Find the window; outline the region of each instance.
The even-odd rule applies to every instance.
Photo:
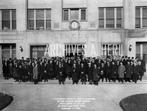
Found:
[[[50,30],[51,28],[51,10],[49,9],[28,9],[28,18],[27,29],[30,30],[47,30],[45,29]]]
[[[109,28],[114,28],[114,8],[106,8],[106,27]]]
[[[143,7],[143,18],[142,16],[143,22],[142,20],[143,24],[142,22],[143,26],[143,27],[147,27],[147,7]]]
[[[122,8],[116,8],[117,12],[117,19],[116,17],[117,23],[116,24],[117,28],[119,28],[123,27],[122,24],[123,20],[122,22]]]
[[[81,9],[81,20],[84,21],[86,20],[86,10],[85,9]]]
[[[143,28],[147,27],[147,7],[141,6],[142,7],[138,6],[136,8],[136,20],[135,24],[136,28]]]
[[[77,8],[73,8],[69,9],[63,9],[63,20],[66,21],[73,20],[77,20],[80,21],[78,20],[85,21],[86,21],[86,9],[84,8],[81,9]]]
[[[140,8],[138,6],[136,9],[136,28],[140,28],[140,19],[141,21],[140,14]]]
[[[79,10],[77,9],[71,9],[70,12],[70,20],[79,20]]]
[[[36,10],[36,28],[37,30],[44,29],[44,10]]]
[[[63,20],[66,20],[64,21],[68,20],[68,15],[69,17],[68,13],[68,9],[64,9],[63,11],[64,17],[63,15]]]
[[[122,7],[115,7],[117,8],[113,7],[99,7],[99,28],[122,28],[123,27],[122,24]]]
[[[119,44],[102,44],[102,55],[105,56],[119,56],[121,53],[121,45]]]
[[[49,10],[46,10],[46,29],[49,29],[50,31],[51,27],[51,10],[47,9]]]
[[[2,10],[2,29],[5,30],[15,30],[16,28],[16,10],[12,9],[14,10],[7,9],[3,9],[5,10]]]
[[[104,28],[104,8],[99,8],[99,26],[100,28]]]

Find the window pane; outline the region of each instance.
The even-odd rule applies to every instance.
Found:
[[[74,20],[79,20],[79,10],[77,9],[73,9],[69,10],[71,11],[70,15],[71,13],[70,17],[72,17],[69,19]]]
[[[44,20],[36,20],[36,28],[37,30],[41,30],[44,29]]]
[[[121,28],[122,26],[122,19],[117,19],[117,28]]]
[[[106,8],[106,19],[113,18],[114,20],[114,8]]]
[[[136,10],[136,18],[140,18],[140,7],[137,7]]]
[[[44,10],[36,10],[36,20],[44,20]]]
[[[143,27],[147,27],[147,7],[143,7],[143,24],[142,22],[143,26]]]
[[[106,8],[106,27],[109,28],[114,28],[114,8]]]
[[[51,28],[51,20],[47,20],[46,23],[46,29],[50,30]]]
[[[140,19],[136,19],[136,28],[140,28]]]
[[[34,30],[34,20],[28,20],[28,25],[27,25],[29,30]]]
[[[117,8],[117,18],[122,18],[122,8]]]
[[[100,28],[104,28],[104,8],[99,8],[99,26]]]
[[[81,20],[86,20],[86,9],[81,9]]]
[[[99,8],[99,19],[104,19],[104,8]]]
[[[12,29],[16,29],[16,20],[13,20],[12,23]]]
[[[16,10],[12,10],[12,20],[16,20]]]
[[[28,12],[28,20],[34,20],[34,10],[29,9]]]
[[[63,20],[68,20],[68,15],[69,17],[68,13],[68,9],[64,9],[63,12]]]
[[[101,19],[99,21],[99,26],[100,28],[104,28],[104,21],[105,20]]]
[[[49,9],[47,10],[46,11],[46,20],[51,20],[51,10]]]
[[[10,29],[10,10],[2,10],[2,29]]]
[[[139,28],[140,28],[140,7],[137,7],[136,10],[136,19],[135,24],[136,26],[134,27]]]
[[[147,18],[145,19],[143,19],[143,27],[147,27]]]
[[[147,18],[147,7],[143,7],[143,18]]]
[[[117,28],[121,28],[122,26],[122,8],[117,8]]]
[[[12,29],[16,29],[16,10],[12,10]]]

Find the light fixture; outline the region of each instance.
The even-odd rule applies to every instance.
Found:
[[[130,43],[129,48],[130,53],[132,50],[132,45]]]
[[[23,52],[23,49],[21,45],[20,47],[20,51]]]

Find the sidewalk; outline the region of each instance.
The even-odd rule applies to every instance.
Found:
[[[6,80],[2,79],[0,79],[0,83],[11,84],[33,84],[33,82],[15,82],[15,80],[13,79]],[[48,80],[48,82],[40,82],[37,84],[58,84],[58,80]],[[110,81],[112,82],[107,82],[103,81],[105,82],[100,81],[99,84],[122,84],[122,83],[117,82],[119,81],[114,82]],[[147,77],[144,77],[142,81],[138,80],[137,84],[147,84]],[[72,84],[72,80],[66,79],[65,84]],[[133,82],[124,82],[123,84],[136,84]],[[81,83],[82,82],[79,82],[79,86]],[[89,85],[88,81],[86,84]]]

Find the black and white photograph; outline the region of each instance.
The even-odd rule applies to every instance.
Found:
[[[147,111],[147,0],[0,0],[0,111]]]

